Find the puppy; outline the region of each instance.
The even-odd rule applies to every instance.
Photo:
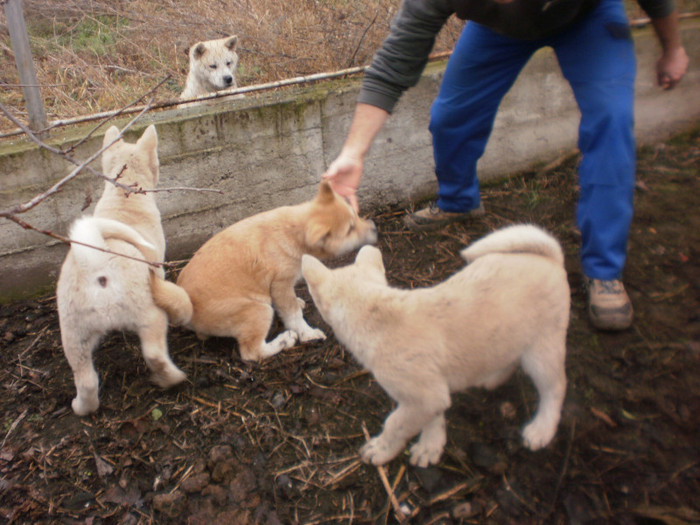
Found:
[[[238,42],[238,37],[234,35],[226,38],[195,43],[189,50],[189,71],[184,91],[180,94],[180,99],[189,99],[199,96],[219,91],[237,88],[236,71],[239,58],[236,49]]]
[[[387,286],[380,250],[373,247],[362,247],[352,265],[331,271],[313,256],[302,257],[302,272],[316,306],[337,337],[371,373],[398,405],[385,421],[383,432],[363,446],[360,453],[364,461],[377,465],[383,464],[395,457],[412,437],[420,432],[420,437],[411,449],[410,463],[424,467],[438,462],[446,442],[444,411],[450,406],[450,393],[472,387],[494,388],[506,380],[519,364],[534,382],[540,399],[536,416],[523,430],[524,443],[533,450],[545,447],[555,435],[566,388],[565,349],[570,300],[561,247],[553,237],[534,226],[520,225],[496,231],[462,251],[461,255],[470,264],[446,281],[430,288],[402,290]]]
[[[191,313],[191,305],[186,294],[172,283],[163,280],[163,270],[141,262],[91,248],[77,243],[81,243],[152,262],[163,262],[165,242],[158,209],[152,193],[126,195],[124,191],[106,181],[103,194],[97,203],[93,216],[80,218],[71,227],[69,236],[73,243],[62,266],[57,286],[57,300],[63,350],[73,372],[77,394],[72,403],[73,412],[82,416],[98,409],[98,377],[92,361],[92,353],[102,336],[112,330],[131,330],[138,333],[146,362],[153,374],[152,380],[161,387],[169,387],[185,380],[185,375],[169,358],[166,340],[168,315],[154,303],[153,293],[170,303],[173,317],[188,317]],[[154,126],[149,126],[135,145],[119,140],[102,154],[103,173],[124,184],[147,190],[156,187],[159,174],[156,131]],[[104,144],[108,144],[118,137],[119,129],[112,127],[105,133]]]
[[[193,314],[187,325],[200,335],[236,337],[243,360],[261,360],[292,346],[299,340],[303,342],[326,338],[321,330],[310,327],[303,318],[303,301],[295,296],[294,285],[301,277],[300,269],[302,253],[322,258],[337,256],[377,240],[377,231],[373,222],[359,218],[347,202],[334,193],[328,182],[320,183],[317,195],[313,200],[298,205],[281,207],[243,219],[214,236],[199,249],[180,273],[177,282],[188,294],[193,306]],[[267,343],[266,338],[273,318],[274,310],[278,312],[287,330]]]

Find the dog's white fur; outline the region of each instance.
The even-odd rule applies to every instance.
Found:
[[[438,462],[446,441],[444,412],[450,405],[450,393],[472,387],[494,388],[506,380],[519,364],[532,379],[539,394],[539,406],[534,418],[523,430],[524,443],[533,450],[545,447],[555,435],[566,390],[565,347],[569,316],[570,294],[561,247],[553,237],[535,226],[517,225],[494,232],[460,252],[470,264],[447,280],[433,287],[402,291],[387,285],[381,253],[376,247],[362,247],[352,265],[332,270],[313,257],[305,255],[302,260],[302,272],[316,306],[337,337],[398,404],[385,422],[383,432],[361,448],[362,460],[378,465],[386,463],[397,455],[411,438],[420,432],[419,440],[411,447],[410,463],[423,467]]]
[[[236,73],[239,58],[236,52],[239,37],[235,36],[195,43],[189,50],[189,71],[184,89],[179,99],[189,99],[219,91],[237,88]]]
[[[153,294],[168,298],[174,316],[189,317],[192,305],[185,293],[174,284],[163,280],[163,270],[147,264],[78,244],[82,243],[144,260],[163,262],[165,242],[158,209],[152,193],[125,195],[125,191],[106,181],[103,194],[97,203],[93,216],[80,218],[73,223],[69,236],[73,243],[63,264],[57,286],[57,300],[63,349],[73,372],[77,393],[72,402],[73,412],[83,416],[99,408],[98,390],[99,382],[93,363],[92,354],[102,336],[109,331],[123,329],[138,332],[144,357],[153,374],[153,382],[165,388],[185,380],[185,374],[173,364],[169,356],[166,342],[167,314],[154,303]],[[157,134],[154,126],[149,126],[135,145],[119,140],[102,154],[103,173],[127,185],[133,184],[142,189],[153,189],[158,182],[159,168],[157,149]],[[112,126],[105,134],[104,146],[119,137],[119,130]]]
[[[294,284],[301,279],[301,254],[311,254],[323,258],[341,255],[368,243],[376,243],[377,233],[374,222],[360,218],[346,201],[334,193],[327,181],[320,184],[316,198],[298,205],[282,207],[260,213],[237,222],[208,240],[195,254],[179,275],[177,283],[188,292],[193,305],[193,314],[187,325],[201,336],[210,335],[237,338],[241,357],[246,360],[260,360],[293,346],[298,340],[302,342],[325,338],[324,332],[308,325],[303,317],[303,301],[295,295]],[[270,342],[265,341],[276,309],[287,329]]]

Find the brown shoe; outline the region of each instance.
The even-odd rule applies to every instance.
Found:
[[[624,286],[620,280],[602,280],[585,277],[585,281],[588,293],[588,312],[589,318],[594,327],[603,330],[625,330],[631,326],[633,319],[633,307]]]
[[[465,212],[446,212],[440,209],[435,201],[427,207],[417,211],[404,217],[404,223],[407,228],[414,231],[423,231],[421,232],[433,231],[453,222],[469,220],[474,217],[482,216],[486,213],[482,204],[478,208]]]

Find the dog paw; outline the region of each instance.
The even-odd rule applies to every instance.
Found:
[[[173,365],[173,369],[167,371],[163,371],[159,373],[153,373],[151,377],[151,381],[160,387],[165,389],[177,385],[186,379],[186,374],[178,368]]]
[[[308,329],[304,329],[299,335],[300,342],[307,342],[317,340],[325,340],[327,335],[321,330],[316,328],[308,327]]]
[[[360,450],[361,459],[366,463],[379,466],[386,463],[395,457],[398,452],[395,447],[388,447],[386,441],[382,439],[380,434],[380,436],[370,439]]]
[[[526,447],[533,451],[541,449],[550,443],[556,432],[556,427],[548,424],[544,424],[535,420],[527,425],[522,432],[524,443]]]
[[[76,415],[80,416],[84,416],[96,411],[99,406],[99,400],[95,398],[96,399],[82,399],[77,397],[72,400],[71,405],[73,410]]]
[[[416,466],[424,468],[438,463],[443,451],[443,446],[438,444],[426,443],[419,441],[410,448],[410,464]]]

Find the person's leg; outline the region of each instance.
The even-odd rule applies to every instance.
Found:
[[[523,67],[539,45],[532,42],[525,42],[505,37],[473,22],[467,22],[447,66],[440,90],[431,110],[430,130],[432,134],[436,174],[439,185],[437,204],[441,210],[448,212],[466,212],[479,207],[480,201],[476,165],[486,146],[498,107],[503,97],[512,85]]]
[[[579,131],[579,148],[583,156],[579,169],[580,194],[577,211],[577,220],[582,236],[581,261],[584,274],[590,280],[615,282],[620,279],[625,264],[628,235],[633,213],[633,200],[635,176],[635,143],[633,129],[634,82],[636,67],[633,44],[623,6],[621,0],[603,0],[594,11],[570,30],[551,40],[564,75],[570,83],[581,111],[581,121]],[[619,285],[598,287],[603,293],[604,309],[609,307],[615,319],[610,323],[603,321],[598,327],[616,329],[628,327],[632,319],[632,309],[623,287]],[[598,325],[594,315],[589,308],[593,322]]]

